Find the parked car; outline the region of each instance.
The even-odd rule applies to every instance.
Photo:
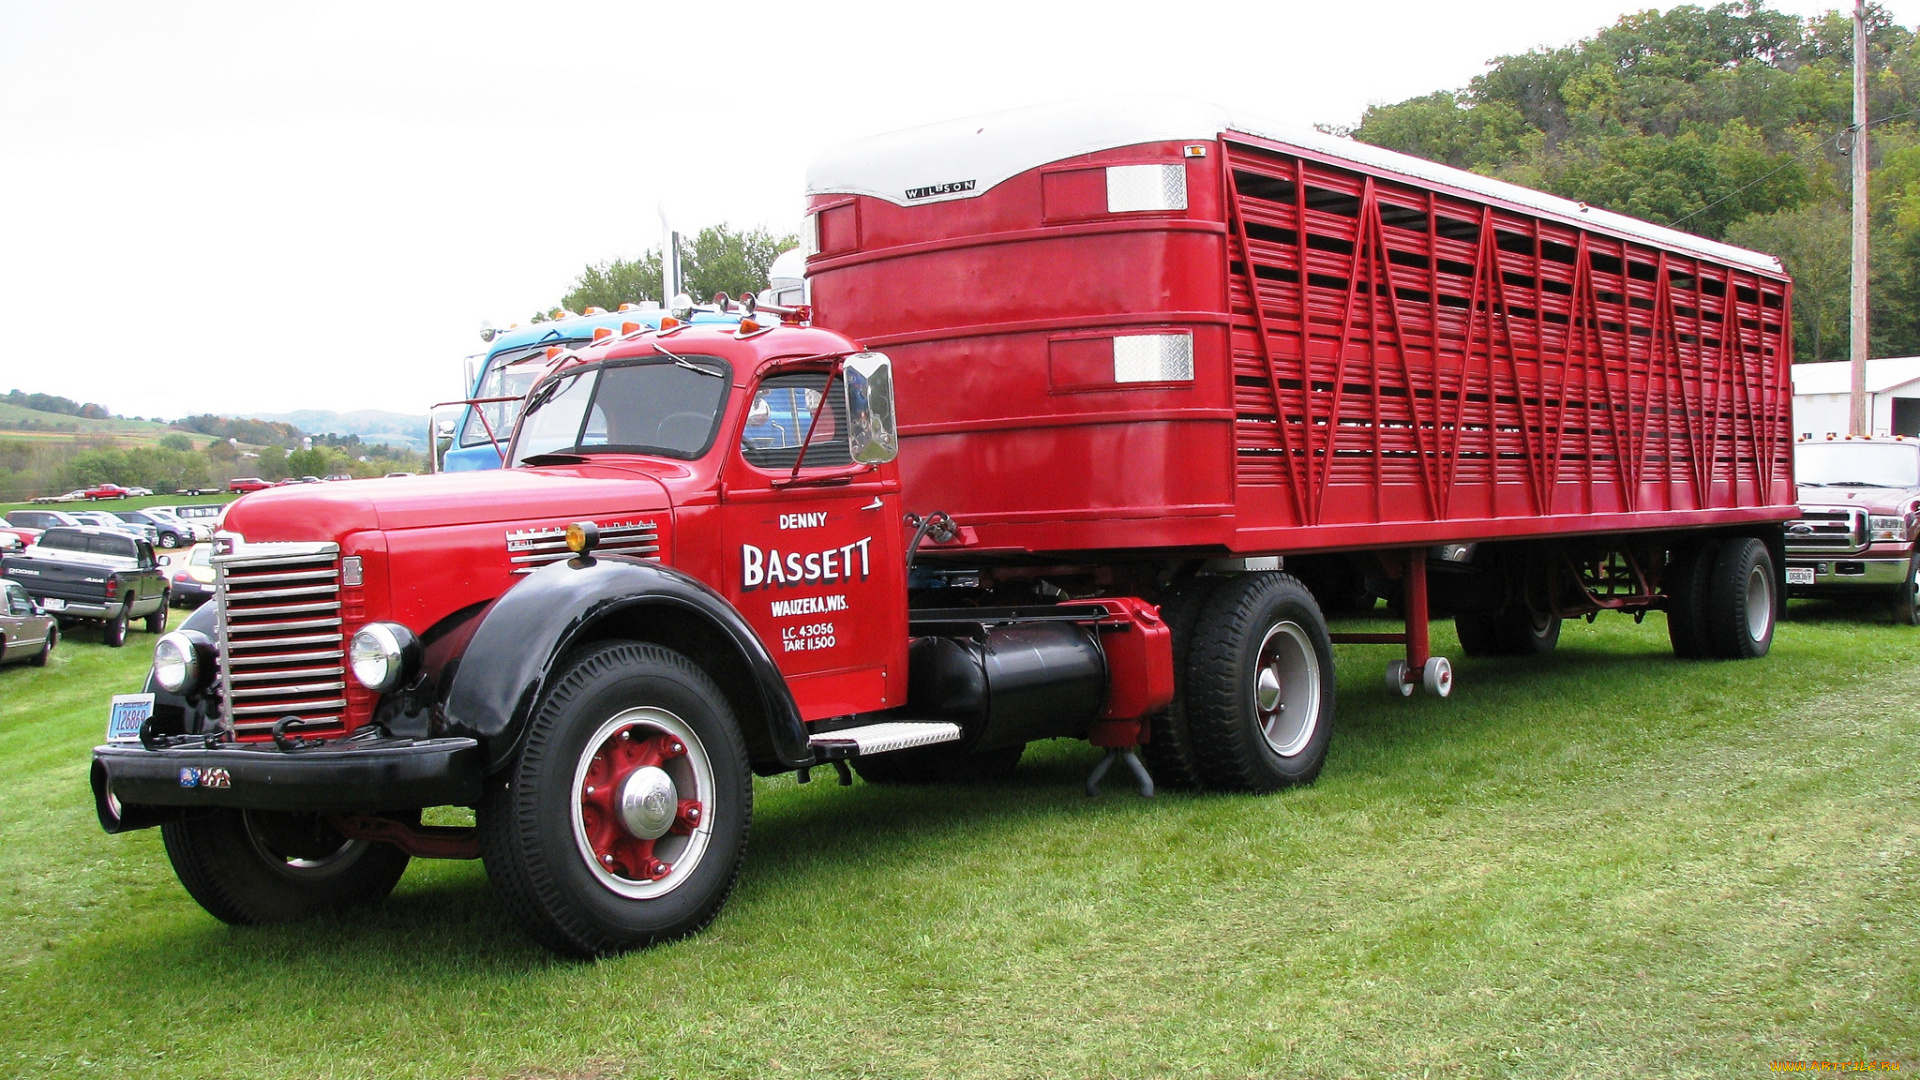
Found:
[[[354,479],[350,474],[332,474],[322,478],[326,481],[332,482],[335,481],[344,481]]]
[[[1785,535],[1787,588],[1789,597],[1878,597],[1891,599],[1900,622],[1920,627],[1920,441],[1897,437],[1800,441],[1795,448],[1795,472],[1801,516],[1788,524]]]
[[[116,484],[104,483],[85,489],[84,495],[87,500],[113,499],[125,499],[131,494],[129,489]]]
[[[150,507],[143,510],[118,512],[115,516],[127,521],[151,525],[156,531],[155,541],[159,547],[169,549],[187,546],[197,541],[211,539],[211,529],[204,525],[196,526],[177,517],[164,507]]]
[[[0,574],[19,584],[63,625],[76,621],[98,622],[104,626],[106,645],[117,648],[124,643],[129,622],[142,618],[149,633],[164,633],[168,616],[169,586],[150,544],[121,532],[91,527],[49,529],[28,552],[0,557]]]
[[[149,497],[154,494],[153,490],[145,487],[134,486],[127,488],[127,497]]]
[[[42,530],[62,526],[80,526],[80,521],[67,512],[48,510],[28,510],[11,510],[4,515],[7,525],[19,528],[38,529]]]
[[[267,489],[275,485],[257,477],[238,477],[229,481],[227,488],[229,492],[243,494]]]
[[[82,523],[124,532],[144,539],[151,544],[158,544],[158,530],[150,525],[125,519],[114,513],[103,511],[76,511],[71,515]]]
[[[170,581],[171,602],[176,606],[196,607],[214,595],[215,572],[211,563],[212,547],[211,543],[200,543],[193,546],[187,553],[161,557],[163,572]]]
[[[10,553],[22,551],[31,544],[38,534],[38,530],[30,530],[6,528],[0,528],[0,553]]]
[[[76,489],[67,493],[54,497],[52,501],[58,503],[66,503],[87,501],[86,489]]]
[[[0,578],[0,663],[23,660],[34,666],[45,666],[59,640],[59,628],[56,619],[46,613],[20,583]]]

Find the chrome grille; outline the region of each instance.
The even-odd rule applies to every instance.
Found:
[[[506,533],[506,547],[515,575],[524,575],[551,563],[562,561],[573,556],[565,541],[565,526],[510,532]],[[656,558],[659,550],[657,524],[651,521],[599,524],[599,542],[594,553],[598,555],[622,555],[643,558]]]
[[[1865,550],[1869,543],[1868,516],[1866,510],[1857,508],[1803,509],[1801,517],[1789,522],[1786,527],[1785,542],[1788,553],[1823,554],[1853,554]]]
[[[338,546],[330,543],[263,543],[247,545],[235,554],[214,556],[222,719],[233,731],[263,731],[286,715],[299,716],[305,730],[343,726],[346,706],[345,649],[341,608]]]

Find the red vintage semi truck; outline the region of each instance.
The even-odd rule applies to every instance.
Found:
[[[1265,792],[1316,777],[1334,728],[1334,643],[1401,643],[1388,692],[1450,691],[1450,665],[1428,649],[1429,617],[1452,613],[1469,654],[1531,654],[1551,649],[1564,617],[1664,609],[1679,656],[1753,658],[1768,651],[1781,595],[1781,523],[1793,515],[1788,433],[1789,283],[1774,260],[1413,159],[1184,102],[1055,106],[906,132],[832,151],[810,173],[814,312],[752,313],[736,327],[637,327],[581,352],[556,350],[525,403],[501,471],[262,492],[234,506],[219,540],[217,598],[157,646],[147,711],[125,701],[91,771],[101,824],[113,832],[159,825],[182,884],[220,919],[260,923],[383,898],[412,856],[481,857],[505,904],[534,937],[562,953],[602,954],[697,930],[716,914],[736,879],[752,811],[751,773],[910,783],[1004,774],[1037,739],[1086,738],[1127,764],[1139,781]],[[1404,632],[1332,635],[1314,593],[1344,598],[1358,583],[1396,599]],[[474,827],[421,825],[422,809],[474,806]]]

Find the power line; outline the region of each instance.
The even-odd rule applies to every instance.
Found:
[[[1668,223],[1668,227],[1676,227],[1763,182],[1780,172],[1799,163],[1797,158],[1789,156],[1788,160],[1772,170],[1690,213]],[[1920,114],[1920,109],[1912,109],[1869,121],[1868,127]],[[1836,132],[1836,136],[1852,133],[1856,126],[1850,124]]]

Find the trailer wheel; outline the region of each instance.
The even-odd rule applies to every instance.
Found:
[[[1456,615],[1454,621],[1463,652],[1472,657],[1539,656],[1550,654],[1557,646],[1562,624],[1560,617],[1534,611],[1523,605],[1510,605],[1495,613],[1461,613]]]
[[[1710,581],[1705,639],[1711,655],[1724,659],[1753,659],[1767,655],[1775,627],[1776,602],[1773,562],[1764,542],[1752,537],[1733,538],[1722,544],[1715,559]]]
[[[583,957],[606,955],[699,931],[715,917],[736,882],[750,827],[752,791],[744,740],[723,694],[708,675],[683,654],[652,644],[616,640],[587,647],[566,667],[533,715],[519,757],[491,784],[476,813],[484,866],[505,906],[531,936],[556,952]]]
[[[1312,594],[1293,577],[1279,573],[1255,573],[1230,579],[1207,600],[1196,623],[1187,668],[1186,715],[1203,780],[1211,788],[1265,792],[1314,780],[1324,763],[1334,718],[1334,668],[1328,629]]]
[[[1162,619],[1169,627],[1172,635],[1175,693],[1168,707],[1151,720],[1149,741],[1140,747],[1140,753],[1156,784],[1163,788],[1199,788],[1202,780],[1186,715],[1187,665],[1193,642],[1193,631],[1202,607],[1221,582],[1221,578],[1197,577],[1175,583],[1160,597]]]
[[[1710,582],[1719,547],[1715,540],[1707,539],[1677,551],[1668,572],[1666,587],[1669,636],[1675,656],[1682,659],[1700,659],[1712,655],[1706,631],[1709,621]]]
[[[319,815],[221,809],[162,825],[162,838],[168,857],[187,892],[209,913],[228,924],[251,925],[299,920],[328,911],[378,904],[393,890],[409,862],[409,855],[387,844],[345,839]]]
[[[898,786],[943,783],[990,783],[1004,780],[1013,775],[1026,747],[1025,742],[1013,746],[962,756],[953,755],[949,747],[938,746],[852,758],[850,764],[863,781],[877,785]]]

